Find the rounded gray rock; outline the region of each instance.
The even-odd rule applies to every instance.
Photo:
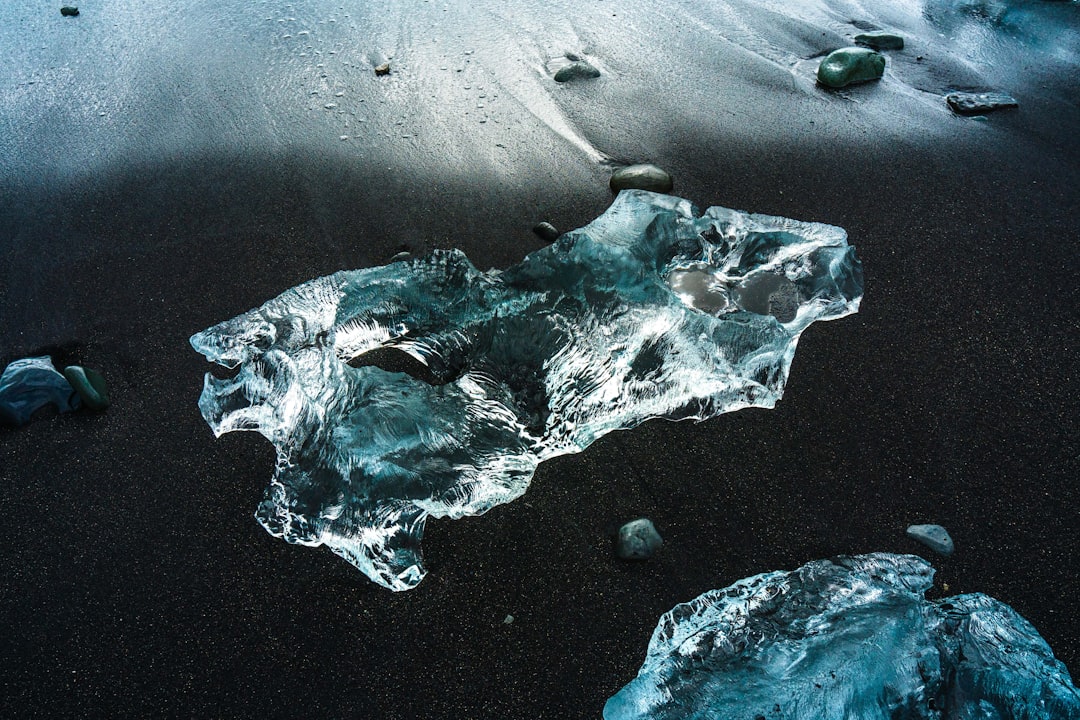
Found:
[[[612,191],[617,192],[627,189],[637,189],[661,193],[667,193],[672,190],[673,184],[672,176],[654,164],[636,164],[619,169],[611,176],[609,184]]]
[[[623,525],[619,531],[616,547],[617,557],[630,560],[642,560],[650,558],[662,545],[663,541],[650,519],[640,518]]]
[[[601,74],[599,70],[587,62],[579,60],[573,62],[557,71],[554,76],[554,80],[561,83],[576,80],[599,78]]]
[[[559,231],[551,224],[547,222],[540,222],[532,229],[533,233],[548,242],[554,242],[560,235]]]

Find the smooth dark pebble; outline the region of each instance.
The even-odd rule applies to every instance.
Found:
[[[654,164],[637,164],[618,169],[610,178],[609,185],[612,191],[617,192],[627,189],[638,189],[661,193],[671,192],[673,185],[672,176]]]
[[[548,242],[554,242],[560,235],[559,231],[551,224],[547,222],[541,222],[532,228],[533,233]]]
[[[562,83],[577,80],[598,78],[601,74],[599,70],[587,62],[578,60],[573,62],[557,71],[554,77],[554,81]]]
[[[108,396],[107,387],[104,377],[99,373],[91,369],[78,366],[69,366],[64,368],[63,375],[75,390],[87,408],[94,410],[103,410],[109,407],[111,403]]]

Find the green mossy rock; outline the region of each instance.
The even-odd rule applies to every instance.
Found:
[[[63,375],[75,390],[87,408],[94,410],[104,410],[111,404],[108,396],[106,383],[102,375],[91,369],[75,366],[68,366],[63,370]]]
[[[673,182],[671,175],[655,165],[649,164],[638,164],[621,168],[610,177],[609,185],[612,191],[617,193],[625,189],[637,189],[661,193],[667,193],[672,190]]]
[[[840,88],[853,84],[880,79],[883,75],[886,62],[884,56],[874,50],[858,47],[850,47],[836,50],[829,54],[820,64],[817,73],[818,83],[831,88]]]
[[[901,36],[884,32],[869,32],[855,35],[854,40],[857,44],[872,48],[878,50],[900,50],[904,48],[904,40]]]

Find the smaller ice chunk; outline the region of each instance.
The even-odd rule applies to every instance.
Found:
[[[933,567],[916,556],[879,553],[811,562],[792,572],[771,572],[741,580],[724,589],[711,591],[662,615],[638,676],[608,701],[603,712],[605,720],[758,720],[762,718],[876,720],[1057,720],[1080,718],[1080,695],[1065,668],[1034,628],[1010,607],[983,594],[967,594],[930,602],[923,597],[933,580]]]
[[[60,413],[76,410],[81,406],[80,398],[66,378],[56,370],[48,356],[16,360],[7,366],[0,378],[0,422],[18,426],[26,424],[37,410],[52,403]]]
[[[908,536],[922,543],[931,549],[943,555],[951,555],[954,550],[954,543],[946,529],[940,525],[932,524],[910,525],[905,532]]]

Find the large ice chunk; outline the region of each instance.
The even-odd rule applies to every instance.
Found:
[[[458,517],[480,513],[523,494],[539,461],[580,450],[609,431],[633,427],[651,417],[705,419],[746,406],[772,407],[781,395],[800,333],[815,320],[837,318],[856,311],[862,294],[862,269],[841,228],[713,207],[700,214],[687,200],[640,191],[624,191],[601,217],[505,271],[479,272],[460,251],[437,252],[427,258],[331,275],[297,286],[258,308],[192,336],[192,345],[210,360],[239,371],[227,380],[207,374],[199,406],[215,433],[256,429],[278,447],[277,468],[256,517],[270,533],[296,543],[328,546],[377,582],[397,591],[415,586],[423,576],[419,543],[427,517]],[[428,367],[431,376],[421,379],[366,363],[365,353],[403,351]]]
[[[925,560],[909,555],[875,554],[811,562],[792,572],[772,572],[744,579],[725,589],[711,591],[664,614],[656,628],[639,675],[605,704],[604,720],[817,720],[836,718],[851,720],[1060,720],[1080,718],[1080,696],[1067,671],[1033,627],[1008,606],[983,594],[966,594],[931,602],[922,595],[932,584],[933,570]]]

